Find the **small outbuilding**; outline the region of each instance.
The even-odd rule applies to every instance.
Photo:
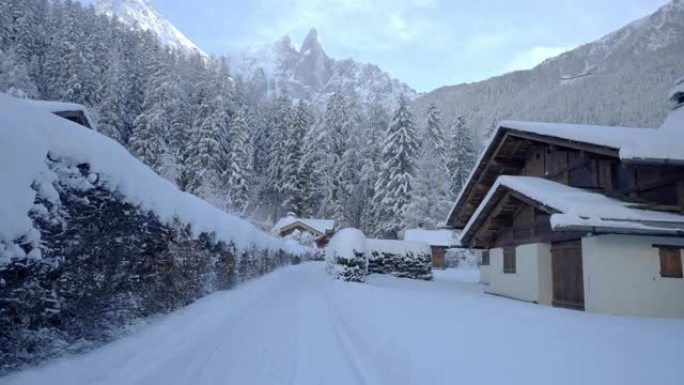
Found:
[[[445,257],[447,249],[453,246],[454,242],[454,231],[445,229],[431,230],[419,229],[410,229],[405,231],[404,236],[404,241],[419,242],[424,243],[431,247],[432,265],[435,268],[446,268],[446,262]]]
[[[305,218],[299,218],[293,213],[288,213],[286,217],[281,218],[273,227],[272,232],[283,238],[290,236],[296,233],[304,234],[314,239],[315,244],[319,248],[325,248],[335,231],[335,221],[327,219]]]

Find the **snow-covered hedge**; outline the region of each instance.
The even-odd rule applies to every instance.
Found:
[[[326,251],[326,271],[335,278],[350,281],[363,282],[368,273],[389,274],[400,277],[405,277],[417,279],[432,279],[432,268],[431,251],[428,245],[422,243],[392,240],[367,239],[360,230],[350,228],[339,231],[331,240]]]
[[[182,192],[134,158],[117,143],[93,131],[29,106],[22,101],[0,94],[0,373],[67,352],[81,352],[119,336],[128,324],[140,318],[177,309],[213,291],[224,289],[308,257],[310,249],[282,241],[260,231],[250,224],[222,211],[194,196]]]
[[[368,272],[368,258],[366,241],[366,237],[359,229],[348,228],[339,231],[334,235],[330,241],[326,250],[326,270],[332,277],[346,281],[363,282]]]
[[[369,239],[367,242],[368,246],[369,260],[369,273],[389,274],[400,277],[404,277],[427,280],[432,279],[432,261],[431,250],[429,246],[423,243],[406,241]]]

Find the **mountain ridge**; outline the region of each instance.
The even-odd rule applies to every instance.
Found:
[[[444,112],[446,122],[463,115],[472,131],[482,138],[495,121],[509,119],[649,127],[658,127],[666,115],[668,108],[665,97],[674,80],[684,75],[684,64],[680,61],[684,50],[684,0],[674,0],[652,13],[598,39],[546,60],[532,69],[507,73],[481,81],[440,87],[417,98],[412,106],[419,115],[424,115],[429,105],[434,103]]]
[[[359,96],[362,103],[369,103],[376,93],[388,103],[395,103],[402,94],[411,99],[415,99],[419,94],[406,84],[392,77],[375,64],[358,62],[352,59],[335,59],[328,56],[318,39],[318,31],[312,27],[302,42],[299,49],[295,47],[289,35],[285,35],[273,43],[254,48],[246,52],[228,54],[231,71],[242,76],[246,81],[258,84],[262,94],[273,95],[285,90],[293,97],[312,101],[317,104],[325,101],[329,95],[339,90],[346,93]]]
[[[137,26],[146,31],[150,31],[157,35],[162,43],[175,49],[192,53],[196,52],[206,56],[208,55],[188,38],[159,12],[151,0],[95,0],[94,7],[97,13],[106,15],[110,17],[115,17],[125,24],[132,26]]]

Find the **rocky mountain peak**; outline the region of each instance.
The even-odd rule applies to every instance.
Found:
[[[303,41],[300,52],[304,53],[307,50],[321,50],[322,52],[322,48],[318,40],[318,31],[313,27],[308,33]]]

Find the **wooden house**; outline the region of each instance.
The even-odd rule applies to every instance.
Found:
[[[489,293],[550,305],[597,312],[631,315],[684,317],[684,280],[682,272],[684,237],[684,108],[679,108],[684,100],[684,86],[680,82],[669,96],[676,106],[659,129],[504,121],[500,124],[478,160],[448,217],[447,226],[461,230],[460,243],[462,247],[484,249],[481,274]]]
[[[54,101],[32,100],[25,100],[25,102],[43,110],[50,112],[58,116],[76,123],[88,128],[95,129],[94,121],[90,116],[86,107],[79,104]]]
[[[325,248],[331,238],[334,234],[335,226],[335,221],[326,219],[303,218],[299,218],[293,213],[288,213],[287,216],[280,219],[273,228],[272,232],[283,238],[291,235],[296,232],[303,234],[307,234],[314,239],[315,243],[318,248]]]
[[[446,250],[454,245],[454,231],[444,229],[436,230],[427,230],[418,228],[420,229],[410,229],[405,231],[404,236],[405,241],[419,242],[427,244],[431,248],[432,264],[434,268],[447,268],[445,258]]]

